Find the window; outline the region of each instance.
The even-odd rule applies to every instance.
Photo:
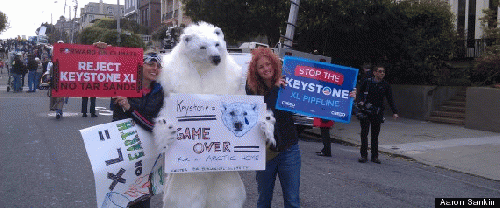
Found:
[[[113,8],[111,7],[107,7],[107,10],[109,14],[113,14]]]

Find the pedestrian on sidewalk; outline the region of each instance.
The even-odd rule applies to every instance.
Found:
[[[82,97],[82,106],[81,110],[82,114],[82,117],[87,117],[87,108],[89,97]],[[99,117],[96,114],[95,107],[96,97],[90,97],[90,109],[91,117]]]
[[[28,62],[27,66],[28,70],[28,85],[29,91],[28,89],[27,93],[35,92],[36,90],[35,86],[36,86],[35,82],[36,78],[36,74],[38,66],[38,62],[35,60],[39,58],[35,58],[34,56],[35,55],[29,55],[28,58]]]
[[[330,130],[334,123],[333,121],[320,118],[314,118],[313,126],[315,127],[319,127],[321,131],[321,135],[323,146],[322,150],[320,152],[316,152],[318,156],[332,157],[331,156],[331,145]]]
[[[35,87],[34,91],[36,91],[39,87],[41,81],[41,77],[44,70],[43,68],[43,64],[39,57],[35,58],[35,61],[37,61],[37,67],[35,77]]]
[[[14,78],[13,83],[13,92],[15,93],[19,93],[21,90],[21,79],[24,68],[25,67],[22,61],[21,60],[21,56],[17,54],[16,54],[14,58],[14,60],[11,65],[12,67],[11,73]]]
[[[54,78],[53,62],[48,62],[47,67],[47,72],[45,73],[49,73],[50,79],[51,79],[50,84],[48,91],[48,96],[50,97],[50,101],[49,106],[51,111],[56,111],[56,119],[60,119],[63,115],[63,108],[64,104],[68,102],[68,98],[60,97],[53,97],[52,94],[52,90],[54,83],[55,85]]]
[[[319,127],[321,131],[321,136],[323,145],[323,149],[319,152],[316,152],[318,156],[332,157],[331,156],[331,145],[330,130],[334,123],[333,121],[325,119],[315,117],[313,122],[313,126],[315,127]],[[350,92],[349,96],[355,99],[356,99],[357,89],[355,88],[354,90]]]
[[[374,77],[370,78],[363,82],[359,90],[358,99],[358,106],[362,106],[360,110],[364,117],[357,116],[360,118],[361,132],[361,145],[360,152],[362,157],[357,160],[362,163],[367,162],[368,136],[371,125],[371,161],[380,164],[381,162],[378,157],[378,140],[381,124],[384,120],[384,96],[387,100],[393,113],[393,118],[396,119],[399,117],[393,98],[391,86],[384,80],[386,69],[382,66],[376,66],[374,69]]]
[[[301,155],[298,143],[298,136],[291,112],[279,110],[275,109],[279,87],[284,85],[285,81],[281,74],[282,70],[281,60],[268,48],[257,48],[252,51],[252,58],[249,64],[249,69],[246,88],[247,95],[259,95],[264,96],[264,101],[267,105],[268,109],[272,111],[276,120],[274,128],[274,133],[276,141],[276,147],[266,148],[266,166],[265,170],[256,172],[256,177],[258,192],[258,197],[257,208],[270,208],[276,179],[278,175],[282,188],[285,207],[300,207],[300,196],[299,192],[300,184]]]

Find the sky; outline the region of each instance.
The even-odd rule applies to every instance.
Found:
[[[55,24],[61,15],[64,15],[68,20],[69,14],[69,6],[71,6],[71,18],[74,18],[74,7],[75,5],[74,0],[0,0],[0,11],[6,14],[10,27],[5,31],[0,34],[0,39],[16,38],[19,35],[26,35],[26,38],[36,35],[35,30],[42,25],[41,24],[46,22],[51,23],[51,14],[52,16],[52,24]],[[80,9],[82,8],[90,2],[99,2],[99,0],[78,0],[77,18],[80,16]],[[112,4],[116,4],[118,0],[103,0],[104,3]],[[119,1],[122,6],[126,0],[119,0]],[[64,14],[64,7],[66,1],[66,11]]]

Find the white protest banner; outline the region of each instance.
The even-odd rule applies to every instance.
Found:
[[[84,141],[87,153],[91,163],[94,175],[96,188],[97,205],[102,208],[117,207],[125,207],[129,204],[158,193],[162,191],[164,182],[163,166],[164,156],[156,154],[153,138],[151,133],[144,130],[134,123],[133,119],[126,119],[118,121],[95,126],[80,130]]]
[[[266,107],[262,96],[219,95],[176,94],[172,94],[166,101],[166,120],[177,128],[177,136],[171,147],[165,154],[165,172],[172,173],[230,171],[265,170],[265,148],[264,133],[260,130],[258,121],[264,117]]]

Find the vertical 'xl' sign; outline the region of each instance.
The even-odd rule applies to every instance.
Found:
[[[141,92],[142,72],[141,72],[143,53],[142,48],[131,48],[109,47],[101,49],[91,45],[63,44],[54,44],[54,55],[53,60],[54,64],[52,96],[57,97],[114,97],[118,96],[131,97],[141,97]]]
[[[307,116],[317,117],[344,123],[350,122],[353,99],[349,97],[349,93],[354,89],[358,73],[358,69],[337,65],[321,62],[317,62],[299,58],[286,56],[283,65],[283,74],[286,80],[286,87],[280,89],[276,106],[277,109],[290,111]]]

